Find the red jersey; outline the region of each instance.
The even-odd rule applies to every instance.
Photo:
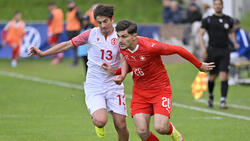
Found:
[[[142,89],[156,89],[165,87],[170,85],[169,77],[161,59],[161,55],[166,55],[177,54],[186,59],[196,66],[198,68],[200,68],[202,64],[199,60],[195,58],[192,54],[183,48],[179,46],[171,45],[159,42],[155,40],[149,38],[143,37],[138,37],[137,45],[135,49],[132,51],[128,49],[124,50],[120,49],[120,51],[125,58],[128,64],[131,68],[133,72],[133,76],[134,86],[135,87]]]

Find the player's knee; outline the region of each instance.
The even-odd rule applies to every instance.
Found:
[[[168,127],[163,125],[155,125],[155,130],[160,134],[167,134],[168,132]]]
[[[100,128],[104,127],[105,126],[107,122],[107,118],[103,117],[95,117],[94,116],[93,121],[95,125],[96,126]]]
[[[150,133],[148,129],[146,128],[137,128],[136,131],[138,135],[142,137],[143,136],[148,136],[146,135]]]
[[[116,125],[116,126],[119,131],[123,131],[127,130],[126,122],[118,122],[120,123]]]

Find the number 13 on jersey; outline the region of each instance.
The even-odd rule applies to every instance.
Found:
[[[110,50],[106,50],[106,51],[103,49],[99,50],[101,51],[101,59],[104,60],[104,59],[108,60],[112,60],[112,51]]]

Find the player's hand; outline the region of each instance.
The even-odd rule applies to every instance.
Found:
[[[115,71],[109,63],[104,63],[101,65],[101,69],[102,68],[107,72],[112,75],[115,75]]]
[[[39,49],[35,47],[31,47],[28,55],[30,56],[35,55],[40,56],[38,57],[43,57],[44,56],[44,52]]]
[[[202,52],[202,59],[205,60],[207,59],[207,52],[208,51],[204,50]]]
[[[234,46],[236,50],[240,48],[239,44],[235,43]]]
[[[207,72],[212,70],[216,67],[215,66],[214,62],[207,63],[203,62],[202,63],[202,64],[199,70],[203,72]]]
[[[117,85],[121,85],[123,81],[125,78],[125,77],[121,75],[117,75],[113,80]]]

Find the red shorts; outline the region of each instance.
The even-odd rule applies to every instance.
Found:
[[[60,34],[55,34],[48,37],[48,43],[51,44],[56,44],[58,42]]]
[[[144,113],[153,115],[154,114],[160,114],[168,116],[170,119],[170,115],[172,107],[172,91],[170,86],[166,87],[160,88],[159,89],[149,90],[140,89],[135,87],[133,87],[133,94],[131,102],[131,116],[133,116],[138,113]]]

